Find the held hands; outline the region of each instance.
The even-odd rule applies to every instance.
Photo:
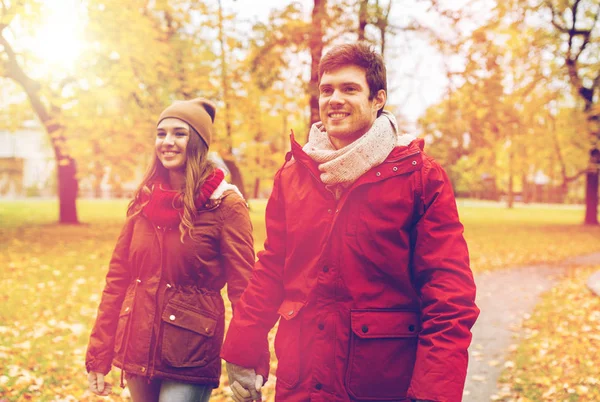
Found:
[[[102,396],[106,396],[110,394],[113,386],[109,383],[105,383],[103,374],[96,372],[92,371],[88,373],[88,378],[89,388],[94,394]]]
[[[237,402],[262,401],[261,388],[263,384],[263,378],[261,375],[257,375],[254,369],[241,367],[232,363],[226,362],[226,367],[228,375],[230,387],[233,393],[232,398]]]

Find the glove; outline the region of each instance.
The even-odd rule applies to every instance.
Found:
[[[262,401],[261,389],[263,384],[263,379],[262,375],[257,375],[254,369],[250,368],[245,368],[232,363],[226,362],[226,367],[228,375],[230,387],[233,393],[232,398],[233,396],[234,401],[239,402]]]

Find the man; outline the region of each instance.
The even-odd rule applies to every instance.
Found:
[[[475,287],[451,185],[443,169],[422,151],[424,142],[398,133],[394,117],[383,110],[386,99],[386,71],[382,58],[363,43],[337,46],[326,54],[319,65],[319,104],[321,121],[312,126],[308,142],[303,148],[292,138],[292,149],[276,176],[266,212],[267,239],[248,286],[236,307],[223,349],[235,401],[257,400],[268,367],[267,334],[281,316],[275,345],[278,360],[276,401],[419,401],[458,402],[462,398],[472,326],[480,312],[475,305]]]

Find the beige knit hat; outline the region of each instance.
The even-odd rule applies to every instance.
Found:
[[[213,124],[216,112],[216,106],[209,100],[202,98],[197,98],[187,101],[176,101],[162,112],[158,118],[157,125],[166,118],[177,118],[187,123],[197,132],[208,147],[210,146],[211,139],[213,131]]]

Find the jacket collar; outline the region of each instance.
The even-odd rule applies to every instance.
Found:
[[[292,129],[290,134],[291,152],[295,160],[305,166],[318,177],[320,176],[320,172],[318,168],[318,164],[304,152],[301,145],[296,140]],[[421,138],[417,138],[405,146],[396,146],[383,163],[395,161],[404,158],[409,155],[420,153],[424,148],[424,140]]]

